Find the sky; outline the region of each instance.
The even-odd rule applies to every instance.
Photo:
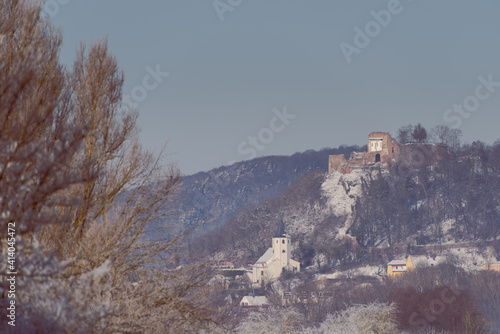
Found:
[[[401,126],[420,123],[428,129],[439,124],[461,129],[465,143],[480,140],[490,144],[499,139],[500,110],[500,2],[496,0],[471,1],[467,0],[418,1],[406,0],[366,0],[360,1],[304,0],[191,0],[140,1],[124,0],[46,0],[44,11],[64,34],[61,61],[71,67],[77,47],[82,41],[89,44],[107,36],[109,49],[125,73],[124,106],[138,109],[142,143],[149,149],[158,151],[166,144],[167,160],[177,163],[182,173],[187,175],[259,156],[288,155],[310,149],[366,144],[368,134],[373,131],[385,131],[394,135]]]

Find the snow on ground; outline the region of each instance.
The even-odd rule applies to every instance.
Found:
[[[310,210],[306,212],[302,212],[293,208],[288,214],[294,218],[290,218],[289,222],[287,226],[287,232],[291,234],[300,235],[312,235],[314,228],[314,223],[312,222],[319,220],[323,213],[319,205],[315,205],[314,207],[310,208]]]
[[[454,243],[454,240],[451,234],[451,230],[453,227],[455,223],[455,220],[453,219],[449,219],[442,222],[441,223],[441,228],[442,232],[445,237],[443,241],[443,243]]]
[[[372,173],[369,169],[355,168],[348,174],[343,174],[338,172],[334,172],[327,177],[321,188],[322,193],[327,199],[327,208],[336,216],[347,216],[346,222],[344,226],[338,230],[338,238],[344,237],[352,222],[352,207],[355,203],[356,199],[360,197],[362,193],[362,178],[366,180],[369,179],[369,174]],[[372,177],[376,177],[373,174]]]
[[[431,256],[427,261],[423,261],[426,256],[412,256],[413,262],[415,268],[431,264],[435,265],[446,262],[450,262],[468,272],[483,270],[483,264],[493,263],[497,262],[495,255],[495,250],[491,247],[485,247],[482,251],[476,247],[467,248],[463,247],[461,248],[455,248],[444,250],[434,259]],[[380,266],[371,266],[369,265],[355,268],[343,271],[338,271],[328,274],[316,274],[316,280],[328,279],[349,278],[359,276],[377,276],[382,269],[385,275],[387,268],[387,263]],[[404,259],[406,254],[401,254],[393,257],[396,259]]]
[[[338,172],[334,172],[330,175],[327,178],[321,187],[324,196],[328,197],[327,204],[328,206],[336,216],[341,216],[351,214],[351,206],[354,205],[356,198],[361,195],[361,177],[366,177],[368,172],[361,170],[354,170],[349,174],[343,174]]]
[[[468,248],[462,247],[464,248],[458,248],[450,249],[446,251],[448,259],[449,259],[457,265],[467,271],[482,270],[484,264],[496,262],[495,253],[494,249],[491,247],[486,247],[482,253],[478,248],[474,247]]]
[[[383,269],[383,267],[373,266],[362,266],[364,267],[360,267],[351,269],[344,271],[338,271],[333,273],[327,274],[321,274],[316,276],[316,279],[334,279],[347,277],[366,276],[376,276],[381,268]]]
[[[412,256],[413,264],[416,268],[422,265],[433,263],[438,264],[445,262],[449,262],[463,269],[468,272],[479,270],[482,270],[484,264],[496,262],[495,251],[492,247],[486,247],[481,250],[476,247],[462,247],[458,248],[451,248],[438,252],[435,261],[421,261],[425,256]],[[404,259],[406,254],[400,254],[393,257],[396,259]]]
[[[432,240],[439,232],[443,236],[440,243],[443,244],[455,244],[456,242],[452,231],[454,227],[455,223],[455,219],[448,219],[436,224],[432,224],[427,226],[423,231],[423,235],[430,237]],[[437,229],[440,228],[440,231]]]

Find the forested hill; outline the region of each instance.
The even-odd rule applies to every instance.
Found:
[[[217,233],[210,233],[197,241],[198,253],[213,254],[222,252],[224,256],[242,264],[251,263],[266,250],[279,222],[282,218],[293,241],[293,256],[305,266],[321,261],[323,265],[329,266],[335,261],[347,262],[361,260],[368,248],[375,247],[405,248],[409,245],[425,244],[429,245],[471,242],[492,242],[500,236],[500,142],[490,146],[478,142],[471,145],[465,145],[437,163],[428,161],[413,169],[401,168],[404,162],[389,167],[379,164],[354,170],[349,174],[334,173],[328,176],[324,173],[311,173],[302,177],[298,182],[277,196],[257,206],[241,210]]]
[[[173,222],[180,223],[184,226],[199,226],[194,233],[199,235],[215,230],[223,226],[233,217],[235,212],[244,207],[255,206],[269,199],[278,195],[288,187],[296,183],[301,176],[316,171],[326,172],[328,167],[328,156],[334,154],[343,154],[347,156],[353,151],[359,151],[364,148],[357,146],[340,146],[339,148],[325,149],[318,151],[310,150],[300,153],[296,153],[291,156],[271,156],[261,157],[217,168],[208,172],[202,172],[183,177],[182,182],[182,189],[177,199],[181,205],[179,209],[180,215],[173,218]]]

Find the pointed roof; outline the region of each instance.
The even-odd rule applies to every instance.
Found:
[[[277,238],[286,237],[284,223],[282,218],[277,229],[277,230],[273,237],[273,238]]]
[[[387,264],[390,266],[397,266],[406,265],[407,261],[406,259],[400,259],[398,260],[393,260]]]
[[[264,296],[244,296],[240,302],[240,305],[245,306],[260,306],[269,304],[267,298]],[[246,305],[242,304],[246,302],[247,303]]]

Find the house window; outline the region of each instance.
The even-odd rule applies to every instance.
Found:
[[[283,244],[285,244],[285,240],[283,238],[282,243]]]
[[[276,240],[276,244],[277,243],[280,241]]]
[[[264,271],[261,271],[261,276],[265,275],[264,274]]]

